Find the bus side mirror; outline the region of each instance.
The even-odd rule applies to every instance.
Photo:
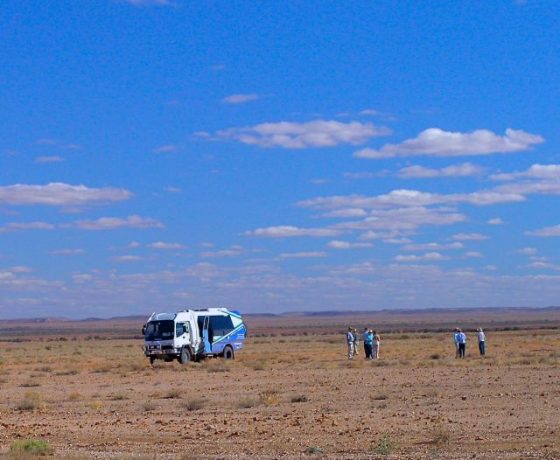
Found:
[[[143,325],[142,328],[142,334],[144,337],[146,330],[146,325]]]

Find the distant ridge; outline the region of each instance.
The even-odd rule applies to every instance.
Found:
[[[492,312],[501,313],[509,311],[514,312],[544,312],[549,311],[553,312],[560,311],[560,306],[547,306],[545,307],[483,307],[461,308],[436,308],[414,309],[392,309],[370,310],[331,310],[309,311],[299,311],[276,313],[243,313],[244,316],[252,318],[299,317],[334,317],[367,315],[426,315],[450,313],[472,313],[481,312],[490,313]],[[151,313],[141,315],[113,316],[108,318],[96,317],[89,317],[81,319],[73,319],[65,317],[48,317],[26,318],[4,319],[0,318],[0,322],[5,323],[19,323],[23,322],[34,323],[73,322],[85,323],[89,322],[122,321],[133,321],[144,322],[149,317]]]

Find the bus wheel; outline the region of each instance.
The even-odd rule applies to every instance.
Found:
[[[231,360],[235,358],[234,351],[232,347],[228,345],[224,348],[223,355],[224,359],[229,360]]]
[[[154,356],[150,356],[149,359],[151,365],[153,366],[154,363],[156,359]]]

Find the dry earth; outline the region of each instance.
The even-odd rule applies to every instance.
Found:
[[[366,362],[362,355],[352,362],[346,359],[343,332],[331,333],[330,327],[293,331],[288,324],[281,334],[271,333],[270,321],[261,318],[252,326],[252,337],[234,362],[212,359],[182,367],[179,363],[158,363],[152,368],[141,353],[139,338],[110,338],[127,336],[123,329],[113,328],[96,337],[89,335],[91,325],[74,326],[62,336],[44,334],[47,326],[26,327],[28,341],[14,342],[24,336],[6,333],[0,347],[0,456],[25,459],[27,455],[10,450],[16,441],[35,439],[47,441],[55,458],[183,459],[206,458],[273,458],[502,459],[560,458],[560,329],[488,331],[488,355],[483,359],[477,356],[474,335],[471,331],[467,360],[455,360],[450,332],[394,332],[382,334],[381,360]],[[48,326],[58,334],[66,326],[59,324]],[[353,319],[357,328],[365,318]]]

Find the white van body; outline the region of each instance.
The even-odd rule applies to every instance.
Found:
[[[171,361],[176,358],[183,364],[208,356],[222,356],[226,359],[234,359],[236,351],[242,349],[247,330],[239,311],[231,311],[226,308],[208,308],[206,309],[191,309],[179,311],[175,313],[153,313],[143,327],[144,343],[144,353],[152,363],[157,359]]]

